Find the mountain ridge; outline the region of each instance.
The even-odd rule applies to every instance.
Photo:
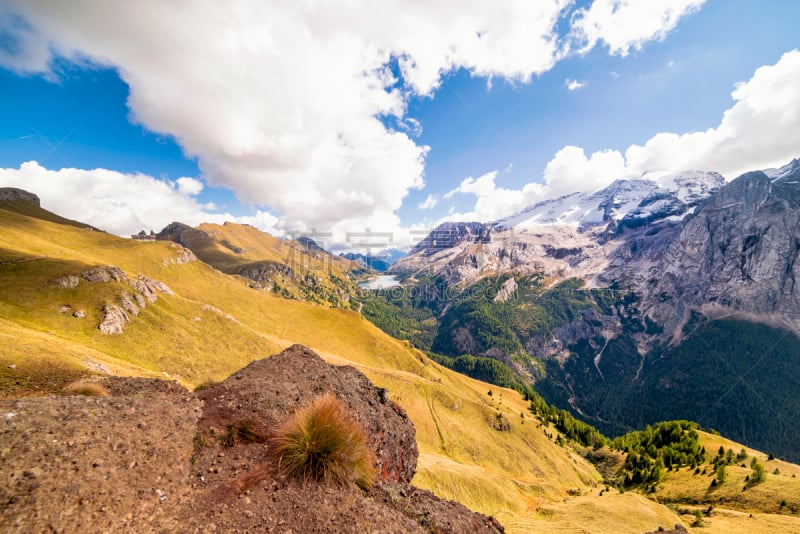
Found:
[[[477,223],[441,225],[440,232],[450,237],[449,242],[433,233],[392,270],[409,278],[407,284],[431,284],[444,286],[435,294],[448,296],[428,306],[432,344],[419,346],[455,358],[465,355],[493,358],[512,369],[555,404],[612,433],[664,419],[697,418],[744,441],[763,447],[771,443],[790,458],[800,458],[800,452],[785,429],[775,428],[762,438],[753,432],[758,420],[768,427],[765,409],[789,418],[797,391],[791,380],[782,380],[769,367],[782,368],[789,377],[800,370],[793,353],[800,329],[800,291],[795,282],[800,274],[800,162],[796,159],[778,169],[748,172],[716,189],[722,177],[708,172],[664,177],[682,190],[665,199],[655,182],[619,182],[590,195],[575,194],[532,206],[498,226]],[[730,365],[723,353],[711,351],[732,374],[727,380],[743,381],[739,373],[760,374],[734,402],[740,413],[716,402],[705,420],[691,411],[666,411],[670,401],[637,411],[637,396],[670,395],[668,384],[682,384],[683,406],[697,410],[709,399],[703,395],[702,380],[687,380],[697,368],[715,382],[710,362],[682,355],[683,369],[669,364],[685,342],[698,349],[697,336],[711,331],[730,353]],[[783,360],[771,344],[759,353],[744,353],[757,349],[745,339],[731,347],[721,333],[739,329],[756,339],[782,339],[787,351]],[[513,280],[516,291],[499,303],[493,300],[498,289]],[[522,225],[543,220],[557,221],[515,230],[509,221]],[[556,206],[572,219],[549,216]],[[774,398],[778,405],[766,407],[760,398]],[[732,389],[718,383],[720,395]],[[592,203],[580,204],[579,199],[592,198]],[[370,311],[380,325],[381,315]]]

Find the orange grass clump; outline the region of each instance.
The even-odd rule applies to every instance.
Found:
[[[355,484],[363,489],[367,489],[372,486],[375,476],[372,454],[367,446],[363,429],[357,421],[351,418],[342,402],[332,394],[328,393],[314,399],[309,406],[298,411],[277,430],[274,440],[280,468],[288,475],[301,477],[305,480],[312,479],[344,485]]]

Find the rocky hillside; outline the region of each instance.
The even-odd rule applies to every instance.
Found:
[[[222,382],[193,394],[173,382],[109,378],[95,382],[112,393],[107,397],[50,397],[0,401],[4,419],[1,431],[5,448],[0,474],[6,482],[0,490],[0,528],[5,532],[57,531],[62,532],[111,531],[248,532],[278,529],[283,532],[363,532],[378,529],[383,532],[504,532],[499,522],[408,484],[416,471],[417,453],[414,428],[403,409],[353,367],[332,367],[307,348],[296,345],[270,358],[254,362]],[[343,401],[349,415],[364,428],[378,476],[372,489],[360,490],[287,475],[281,470],[273,439],[277,428],[301,407],[328,391]]]
[[[351,297],[357,293],[357,288],[349,273],[355,266],[346,259],[332,255],[320,247],[311,239],[302,237],[297,240],[285,240],[274,237],[251,226],[226,222],[222,225],[203,224],[195,228],[175,221],[156,234],[156,240],[175,242],[190,250],[203,261],[225,273],[240,276],[248,280],[251,287],[264,290],[286,298],[292,298],[337,307],[350,307]]]
[[[691,311],[700,311],[711,317],[734,316],[787,326],[795,332],[800,332],[800,287],[796,283],[800,276],[800,160],[796,160],[769,176],[763,172],[748,173],[734,180],[707,202],[682,227],[640,288],[644,297],[643,311],[670,332],[678,332],[688,319]]]

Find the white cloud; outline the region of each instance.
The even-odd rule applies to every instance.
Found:
[[[423,210],[427,210],[432,209],[438,205],[439,201],[439,196],[435,194],[429,194],[424,201],[418,204],[418,209]]]
[[[581,82],[577,80],[569,78],[565,80],[565,87],[570,91],[574,91],[581,88],[585,86],[586,84],[585,82]]]
[[[421,122],[411,117],[406,117],[405,119],[399,122],[400,127],[405,130],[409,132],[412,136],[417,137],[421,136],[423,131],[423,127]]]
[[[648,41],[664,39],[669,32],[674,29],[681,18],[698,10],[706,0],[595,0],[589,8],[580,8],[572,14],[572,35],[581,45],[581,52],[587,51],[602,41],[607,45],[611,54],[627,55],[631,49],[638,50]]]
[[[87,170],[71,168],[48,170],[33,160],[22,164],[17,168],[0,168],[0,184],[27,190],[40,197],[42,207],[65,217],[80,221],[121,236],[128,236],[143,229],[158,231],[171,222],[177,221],[192,225],[208,222],[221,223],[228,221],[250,224],[275,235],[282,234],[278,219],[270,213],[259,210],[252,216],[237,217],[230,214],[208,211],[208,206],[201,205],[194,197],[202,191],[203,184],[193,178],[180,178],[173,184],[142,174],[127,174],[101,169]]]
[[[496,186],[498,171],[491,171],[476,178],[469,177],[441,197],[449,201],[459,194],[475,196],[475,203],[471,211],[458,213],[453,208],[442,221],[492,221],[511,214],[539,201],[578,191],[594,191],[606,186],[616,179],[637,177],[652,172],[677,171],[696,169],[717,171],[731,179],[748,170],[779,166],[800,155],[800,131],[795,126],[800,123],[800,94],[794,89],[800,85],[800,52],[794,50],[784,55],[776,65],[759,68],[747,82],[738,84],[732,94],[735,104],[725,112],[719,127],[687,134],[659,133],[642,146],[632,145],[624,153],[611,149],[597,151],[587,156],[583,147],[567,146],[557,152],[544,170],[542,183],[531,182],[520,189],[510,189]]]
[[[659,132],[642,145],[632,145],[623,152],[611,149],[596,151],[587,157],[584,148],[567,146],[558,151],[547,165],[543,174],[543,183],[530,183],[515,191],[495,186],[496,171],[485,174],[477,179],[467,178],[455,189],[447,193],[443,198],[450,198],[459,193],[475,195],[475,207],[468,213],[454,214],[448,219],[490,221],[508,215],[538,201],[578,191],[590,192],[603,188],[616,179],[687,170],[718,171],[730,180],[749,170],[773,168],[787,163],[800,155],[800,94],[800,51],[794,50],[783,55],[775,65],[759,67],[749,80],[738,84],[732,94],[735,104],[724,113],[719,126],[704,131],[681,134]]]
[[[448,213],[447,220],[456,221],[491,221],[504,217],[521,209],[535,201],[541,188],[539,184],[528,184],[521,191],[496,186],[495,181],[499,172],[495,170],[484,174],[477,178],[469,177],[463,180],[458,187],[446,193],[442,198],[451,199],[458,194],[472,195],[476,197],[476,201],[472,211],[465,213],[456,213],[452,211]]]
[[[543,176],[545,184],[542,194],[549,198],[557,197],[576,191],[593,191],[601,188],[616,179],[628,177],[624,159],[619,152],[611,150],[599,151],[592,154],[587,158],[583,149],[575,146],[566,146],[557,152],[551,161],[547,164]]]
[[[28,72],[47,72],[51,55],[46,41],[36,34],[27,22],[18,15],[14,14],[8,7],[0,5],[0,65],[19,73]]]
[[[203,183],[193,178],[185,177],[181,177],[176,180],[178,192],[188,196],[198,195],[203,189],[204,187]]]
[[[422,127],[405,113],[410,94],[433,95],[445,73],[462,68],[491,80],[494,76],[522,84],[551,68],[569,49],[556,33],[556,23],[573,5],[570,0],[517,0],[489,3],[478,0],[444,0],[440,2],[318,2],[297,0],[208,2],[191,5],[153,0],[126,2],[10,0],[27,22],[3,12],[4,41],[13,42],[17,50],[0,52],[0,63],[17,71],[46,72],[52,54],[85,65],[91,63],[115,67],[131,90],[128,101],[132,118],[152,131],[174,136],[189,156],[196,157],[208,185],[230,187],[243,203],[268,207],[296,229],[396,226],[396,212],[410,190],[424,186],[424,162],[429,148],[414,141]],[[687,9],[659,10],[661,25],[647,23],[648,34],[636,34],[625,44],[611,44],[611,51],[623,52],[649,38],[661,38]],[[603,11],[594,7],[576,20],[586,47],[600,39],[610,42],[608,25],[592,13]],[[382,124],[380,116],[394,116],[406,131],[393,131]],[[197,190],[197,184],[184,182],[184,197]],[[403,82],[388,68],[393,58]],[[633,13],[655,21],[647,9]]]

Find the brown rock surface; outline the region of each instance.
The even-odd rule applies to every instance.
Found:
[[[408,483],[414,476],[418,454],[414,428],[403,409],[388,398],[385,391],[372,385],[364,375],[351,366],[337,367],[329,365],[308,348],[295,344],[280,354],[254,362],[232,375],[222,383],[210,387],[197,394],[206,401],[200,428],[219,427],[220,422],[240,421],[253,417],[261,418],[268,428],[276,426],[315,397],[330,391],[342,400],[363,427],[376,460],[376,467],[382,481]]]
[[[417,451],[413,426],[402,409],[352,367],[333,367],[306,348],[296,344],[277,356],[254,362],[222,382],[192,394],[175,382],[135,378],[109,377],[101,381],[111,397],[50,397],[0,401],[0,513],[0,532],[294,532],[298,533],[393,532],[503,532],[498,522],[408,485],[416,467]],[[363,426],[375,457],[379,481],[367,491],[284,477],[279,470],[269,441],[274,428],[323,392],[334,392]],[[231,432],[245,421],[253,431],[247,440]]]

